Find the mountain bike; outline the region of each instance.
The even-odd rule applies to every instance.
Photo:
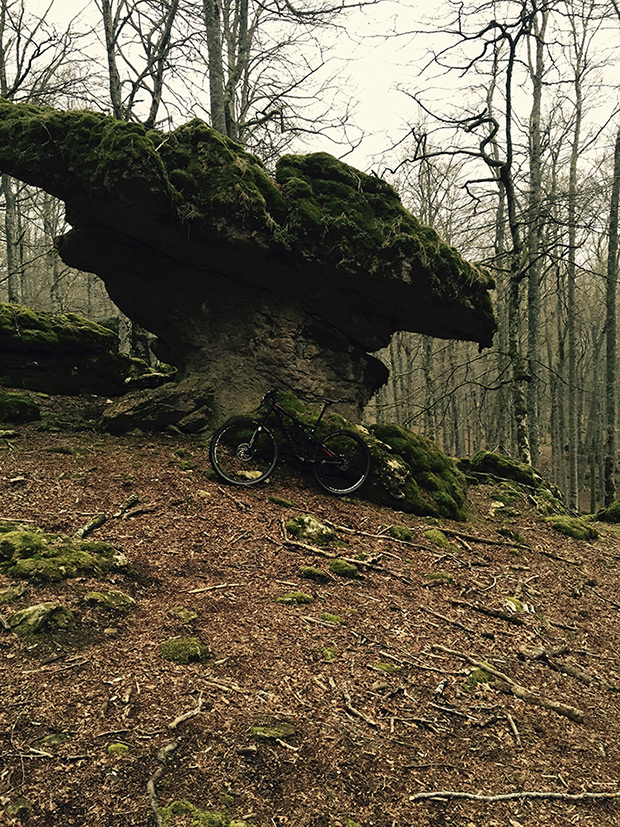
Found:
[[[336,404],[338,400],[326,400],[320,414],[312,427],[306,425],[278,403],[276,391],[272,390],[265,395],[259,408],[265,408],[259,417],[233,417],[214,432],[210,445],[210,458],[212,466],[220,478],[232,484],[248,486],[257,484],[269,477],[277,464],[280,453],[276,437],[265,423],[270,416],[274,416],[293,454],[300,462],[312,465],[315,478],[320,486],[329,493],[343,495],[356,491],[367,479],[370,469],[370,455],[366,444],[359,435],[347,430],[337,430],[320,439],[316,436],[318,427],[329,405]]]

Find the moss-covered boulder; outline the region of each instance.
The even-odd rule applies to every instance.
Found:
[[[277,603],[285,605],[309,605],[314,603],[315,598],[311,595],[302,591],[295,591],[276,598]]]
[[[39,406],[26,394],[9,392],[0,389],[0,423],[24,423],[39,420],[41,417]]]
[[[620,523],[620,500],[616,500],[608,506],[598,511],[596,515],[597,520],[615,524]]]
[[[31,528],[0,521],[0,570],[12,577],[30,580],[41,583],[58,581],[78,575],[90,575],[97,576],[113,570],[126,570],[128,562],[124,554],[106,542],[86,541],[47,533]]]
[[[566,536],[581,540],[592,541],[598,539],[598,532],[595,527],[587,523],[583,520],[577,517],[572,517],[564,515],[559,515],[548,518],[548,521],[554,530]]]
[[[290,520],[286,525],[286,529],[289,535],[299,541],[310,544],[320,546],[325,546],[333,543],[336,538],[336,534],[334,530],[320,521],[313,514],[300,515]]]
[[[26,642],[49,641],[64,642],[74,634],[77,628],[78,621],[75,615],[58,601],[48,601],[22,609],[12,614],[9,618],[9,625],[13,632]]]
[[[82,604],[106,611],[124,614],[128,612],[135,607],[136,603],[135,599],[121,591],[115,590],[111,591],[89,591],[81,596],[80,601]]]
[[[532,466],[505,455],[482,450],[475,454],[470,460],[466,460],[462,467],[468,471],[497,478],[510,480],[536,488],[543,483],[543,478]]]
[[[493,281],[483,269],[468,262],[408,212],[391,186],[324,153],[281,157],[272,178],[258,159],[197,118],[167,134],[97,112],[71,110],[63,113],[50,107],[0,102],[0,170],[44,189],[64,201],[71,230],[56,241],[59,253],[68,265],[100,275],[114,301],[126,314],[160,337],[158,356],[178,367],[180,379],[196,373],[214,393],[212,424],[251,407],[255,398],[269,386],[296,387],[307,399],[329,396],[347,400],[349,412],[358,416],[374,390],[385,382],[387,369],[372,353],[385,346],[399,328],[489,344],[495,328],[489,294]]]
[[[118,335],[108,328],[71,313],[55,314],[37,311],[21,305],[0,303],[0,384],[42,392],[75,395],[86,393],[105,395],[117,395],[124,392],[126,379],[136,370],[136,363],[120,352]],[[21,421],[16,419],[3,421]]]
[[[363,496],[376,503],[393,507],[408,513],[461,520],[466,518],[465,502],[466,494],[466,483],[464,475],[460,472],[453,461],[446,457],[434,442],[399,425],[391,424],[372,425],[366,439],[370,450],[373,464],[370,478],[363,490]]]

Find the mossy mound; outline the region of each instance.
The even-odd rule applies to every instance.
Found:
[[[318,546],[326,546],[333,542],[336,538],[336,534],[334,530],[321,522],[313,514],[306,514],[295,517],[286,524],[286,529],[289,535],[299,541]]]
[[[104,610],[123,614],[128,612],[135,607],[136,603],[135,599],[121,591],[88,591],[80,598],[80,602],[86,605]]]
[[[277,603],[285,605],[309,605],[313,603],[315,599],[313,596],[301,591],[296,591],[276,598]]]
[[[362,490],[363,496],[375,503],[392,507],[408,513],[460,520],[465,520],[466,481],[464,476],[433,442],[396,424],[378,424],[372,426],[366,438],[371,454],[373,466],[370,479]]]
[[[87,541],[45,533],[38,530],[4,522],[0,524],[0,570],[10,576],[30,580],[41,583],[58,581],[78,575],[98,576],[112,570],[123,570],[127,568],[127,561],[124,555],[108,543],[95,541]]]
[[[76,395],[83,393],[106,395],[117,395],[125,391],[125,379],[135,373],[137,361],[119,353],[119,338],[110,329],[71,313],[53,314],[14,304],[0,303],[0,384],[50,393]],[[21,421],[16,419],[3,421]]]
[[[163,827],[256,827],[256,825],[244,820],[233,818],[223,813],[203,809],[192,804],[186,800],[179,800],[158,809],[158,813],[161,819]]]
[[[592,526],[588,524],[579,518],[562,515],[551,517],[546,520],[552,525],[553,529],[564,535],[580,540],[593,541],[599,538],[598,531]]]
[[[353,564],[341,558],[334,558],[329,561],[329,567],[331,572],[339,576],[352,579],[359,578],[360,574],[358,568]]]
[[[269,742],[280,740],[288,741],[296,735],[296,730],[294,726],[287,722],[274,722],[264,725],[258,725],[251,727],[250,732],[253,738],[260,741]]]
[[[25,596],[27,592],[26,587],[22,584],[21,584],[0,588],[0,605],[6,605],[16,601]]]
[[[66,642],[77,631],[78,621],[74,614],[58,601],[48,601],[19,610],[10,616],[9,624],[13,632],[27,643],[42,641]]]
[[[298,574],[301,578],[312,580],[316,582],[328,582],[331,578],[319,568],[312,566],[300,566],[298,569]]]
[[[393,538],[401,541],[408,542],[412,541],[413,537],[411,529],[406,526],[397,525],[389,526],[388,534]]]
[[[480,474],[487,474],[491,476],[510,480],[536,488],[544,482],[542,476],[531,466],[507,456],[487,451],[479,451],[469,460],[465,460],[464,470]]]
[[[166,640],[160,644],[160,653],[164,659],[170,661],[181,664],[187,664],[197,662],[202,662],[213,656],[207,646],[197,637],[177,637]]]
[[[8,392],[0,389],[0,422],[5,423],[22,423],[36,421],[41,418],[40,410],[38,406],[28,395]],[[12,384],[7,381],[6,384]]]
[[[596,515],[597,520],[615,524],[620,523],[620,500],[616,500],[608,506],[598,511]]]

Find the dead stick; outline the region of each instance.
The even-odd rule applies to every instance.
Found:
[[[102,513],[96,516],[91,520],[75,532],[74,536],[77,538],[82,539],[105,523],[108,517]]]
[[[243,584],[237,583],[226,583],[204,587],[199,588],[187,591],[190,594],[195,594],[202,593],[215,590],[219,590],[224,589],[241,586]]]
[[[379,725],[372,719],[360,711],[353,707],[350,695],[346,687],[343,686],[342,693],[345,709],[353,715],[360,718],[376,729]]]
[[[620,797],[620,791],[605,793],[588,792],[573,794],[556,792],[536,791],[527,791],[490,795],[486,795],[455,791],[444,790],[440,791],[417,793],[408,797],[410,801],[414,801],[434,799],[465,799],[490,803],[509,800],[542,799],[569,801],[585,801],[590,800],[599,801],[615,799]]]
[[[166,765],[169,755],[173,753],[181,743],[180,739],[176,739],[160,749],[157,754],[157,758],[159,766],[152,775],[147,784],[147,790],[151,809],[153,813],[157,827],[163,827],[163,820],[159,810],[156,787],[157,783],[165,771]]]

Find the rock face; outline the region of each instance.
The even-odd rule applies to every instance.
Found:
[[[211,424],[254,405],[268,387],[296,391],[310,402],[326,395],[346,399],[348,415],[355,416],[388,374],[383,364],[368,354],[386,345],[396,330],[414,330],[442,337],[490,343],[495,327],[489,296],[491,280],[405,210],[390,185],[325,155],[283,156],[271,178],[256,158],[197,119],[167,134],[91,112],[70,111],[1,102],[0,107],[0,170],[51,192],[65,202],[72,230],[56,242],[66,264],[100,275],[114,301],[126,314],[160,337],[160,357],[178,367],[179,380],[196,373],[211,392]]]

